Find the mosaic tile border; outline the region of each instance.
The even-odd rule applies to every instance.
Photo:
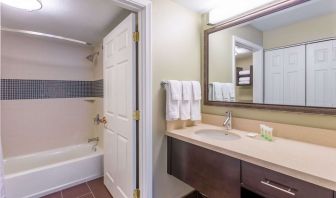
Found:
[[[1,83],[0,89],[1,93],[1,100],[11,100],[34,99],[40,99],[63,98],[69,98],[92,97],[103,97],[103,80],[89,81],[78,81],[56,80],[34,80],[12,79],[1,79],[0,83]]]

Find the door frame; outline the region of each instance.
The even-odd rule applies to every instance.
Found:
[[[152,21],[152,2],[149,0],[111,0],[121,7],[137,13],[138,30],[140,35],[138,46],[139,65],[139,86],[139,109],[141,113],[141,118],[139,121],[139,174],[140,197],[152,198],[152,182],[153,178],[152,157],[152,90],[152,54],[151,33],[152,29],[151,25]]]

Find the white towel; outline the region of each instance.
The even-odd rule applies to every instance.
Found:
[[[223,97],[223,101],[228,101],[226,102],[235,101],[235,98],[234,87],[233,83],[223,83],[222,86]]]
[[[223,87],[222,89],[223,83],[215,82],[211,83],[213,84],[213,92],[214,98],[212,98],[216,101],[223,101],[224,97],[223,99]]]
[[[240,80],[239,85],[246,85],[250,84],[250,81],[241,81]]]
[[[239,71],[240,76],[241,75],[245,75],[250,74],[250,70],[242,70],[244,71]]]
[[[199,82],[197,81],[192,81],[192,87],[193,97],[191,103],[191,120],[195,121],[200,120],[201,120],[201,97],[202,99],[201,91],[201,87]]]
[[[170,94],[171,92],[172,100],[182,100],[182,86],[181,81],[173,80],[169,80],[168,82],[169,88]]]
[[[239,81],[250,81],[250,77],[241,77],[240,76]]]
[[[193,97],[192,90],[192,85],[191,81],[182,81],[182,99],[180,107],[180,119],[183,120],[189,120],[191,117],[191,101]]]
[[[182,98],[182,86],[180,81],[173,80],[169,80],[167,84],[166,97],[166,120],[178,120],[180,117],[180,106]]]

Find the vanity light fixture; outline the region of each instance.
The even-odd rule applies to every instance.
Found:
[[[254,9],[271,3],[277,2],[280,0],[235,0],[233,1],[220,1],[221,3],[215,8],[209,11],[208,22],[210,24],[216,24],[220,22],[224,21],[239,15],[245,12],[250,11]]]
[[[42,4],[40,0],[0,0],[1,3],[8,5],[12,7],[13,7],[25,10],[30,11],[40,10],[42,8]]]

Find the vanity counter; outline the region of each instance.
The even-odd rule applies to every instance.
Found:
[[[267,141],[260,138],[252,138],[247,136],[247,132],[236,130],[234,129],[229,132],[237,134],[242,138],[235,140],[230,140],[226,141],[207,138],[195,134],[196,131],[206,129],[222,130],[225,128],[212,125],[204,124],[199,124],[199,125],[176,130],[167,131],[166,135],[204,148],[224,154],[243,161],[252,163],[259,166],[284,174],[336,191],[336,148],[322,146],[286,139],[275,137],[272,142]]]

